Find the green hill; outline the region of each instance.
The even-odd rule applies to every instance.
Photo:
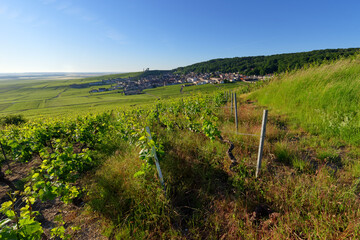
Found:
[[[277,110],[287,113],[295,119],[299,123],[314,133],[325,135],[331,137],[338,137],[350,143],[360,143],[360,111],[359,107],[360,99],[360,56],[358,55],[351,58],[343,59],[335,62],[312,67],[291,73],[281,75],[275,78],[265,87],[254,93],[252,97],[258,99],[260,104],[268,105]]]
[[[195,72],[199,73],[220,71],[221,72],[239,72],[246,75],[263,75],[284,72],[288,70],[298,69],[310,63],[321,63],[325,61],[334,60],[342,57],[346,57],[354,54],[359,51],[359,48],[349,48],[347,49],[336,49],[316,50],[308,52],[291,53],[285,54],[280,54],[268,56],[237,57],[232,58],[216,59],[211,60],[194,64],[184,67],[180,67],[174,70],[176,73],[184,73]]]
[[[34,118],[24,123],[21,118],[7,117],[0,128],[0,216],[1,220],[0,239],[187,239],[360,239],[360,148],[355,144],[344,144],[343,139],[350,143],[359,143],[359,88],[360,55],[330,63],[282,74],[263,84],[231,83],[219,85],[204,85],[187,87],[181,95],[178,85],[148,89],[143,95],[121,96],[114,94],[85,96],[81,89],[68,89],[76,80],[60,81],[32,81],[7,87],[3,94],[12,91],[7,95],[9,103],[20,101],[13,108],[26,104],[27,98],[46,98],[42,107],[32,106]],[[259,177],[255,176],[263,107],[237,97],[238,129],[236,129],[234,111],[229,91],[239,94],[264,86],[249,96],[274,109],[269,112],[263,152],[262,166]],[[304,125],[317,134],[312,134],[288,123],[291,118],[298,125]],[[46,110],[48,115],[39,119],[40,114]],[[50,112],[60,114],[60,107],[63,114],[58,118]],[[92,106],[95,102],[104,106]]]

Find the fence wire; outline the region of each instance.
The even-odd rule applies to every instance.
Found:
[[[230,134],[234,134],[246,136],[251,136],[260,137],[260,134],[256,134],[244,133],[240,133],[235,131],[233,132],[226,131],[228,132],[225,133]]]

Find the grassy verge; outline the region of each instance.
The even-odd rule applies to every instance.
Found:
[[[324,136],[341,139],[352,144],[360,144],[360,112],[359,108],[360,98],[360,56],[356,57],[337,61],[332,63],[314,67],[286,74],[282,74],[274,79],[265,87],[252,94],[251,98],[258,100],[260,104],[270,106],[275,110],[288,114],[293,117],[294,121],[298,124],[305,127],[314,134],[320,134]]]

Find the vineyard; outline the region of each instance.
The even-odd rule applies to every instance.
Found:
[[[349,167],[359,166],[354,160],[359,156],[357,151],[339,143],[330,146],[324,138],[307,134],[303,129],[288,127],[287,118],[270,113],[264,150],[264,165],[260,179],[255,179],[255,169],[261,123],[262,108],[247,100],[239,98],[239,128],[236,132],[230,106],[230,92],[219,89],[216,93],[198,94],[172,100],[159,100],[149,107],[84,115],[73,118],[63,118],[44,120],[35,120],[17,125],[7,125],[0,130],[1,156],[0,182],[5,186],[1,192],[0,239],[128,239],[261,239],[344,238],[359,237],[360,231],[358,188],[359,183],[354,180],[359,172],[348,172]],[[44,216],[47,211],[46,207],[63,209],[50,216]],[[157,158],[165,181],[161,183],[156,165]],[[25,167],[22,178],[15,177],[20,166]],[[73,212],[63,210],[69,205],[76,206]],[[247,92],[250,88],[240,88],[237,93]],[[151,134],[145,130],[149,127]]]
[[[166,104],[159,102],[154,109],[144,110],[140,109],[126,112],[113,112],[92,116],[92,115],[80,117],[74,120],[39,122],[34,121],[20,126],[11,126],[1,130],[1,137],[0,141],[3,158],[2,165],[15,161],[23,164],[27,164],[32,161],[37,161],[26,180],[28,181],[20,188],[7,179],[7,174],[1,172],[1,181],[9,186],[13,192],[9,196],[10,200],[2,204],[1,213],[6,216],[1,222],[1,226],[5,226],[0,234],[4,238],[24,238],[29,237],[40,238],[43,233],[40,223],[35,220],[38,212],[33,210],[33,205],[38,201],[49,201],[59,197],[63,203],[69,203],[80,196],[85,190],[75,184],[81,175],[98,165],[95,155],[98,147],[102,145],[109,136],[116,136],[122,140],[140,148],[139,156],[144,162],[134,176],[139,177],[148,175],[154,165],[152,147],[156,147],[156,152],[159,156],[163,155],[162,145],[153,140],[148,142],[144,126],[160,125],[169,132],[174,128],[185,129],[195,132],[203,132],[208,138],[213,139],[221,135],[215,123],[216,118],[213,114],[214,109],[225,103],[224,93],[219,93],[213,96],[196,96],[183,100]],[[64,228],[60,226],[51,230],[52,237],[58,236],[64,237]],[[23,207],[18,211],[16,204]],[[11,167],[6,171],[11,175]],[[14,224],[7,225],[10,221]]]

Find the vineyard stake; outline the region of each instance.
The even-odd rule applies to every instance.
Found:
[[[238,119],[237,106],[237,102],[236,93],[234,93],[234,105],[235,115],[235,119],[236,133],[238,130]]]
[[[159,178],[161,183],[163,187],[165,192],[166,192],[165,184],[163,178],[160,166],[159,161],[157,156],[155,147],[153,145],[152,150],[155,160],[155,162]],[[147,125],[146,130],[148,134],[148,140],[151,141],[152,139],[150,130],[148,126]]]
[[[231,93],[231,116],[233,112],[233,93]]]
[[[256,179],[259,175],[259,174],[261,166],[262,157],[264,141],[265,137],[266,129],[266,124],[267,120],[268,110],[264,110],[263,112],[263,116],[262,123],[260,139],[258,153],[257,165],[256,172]]]

